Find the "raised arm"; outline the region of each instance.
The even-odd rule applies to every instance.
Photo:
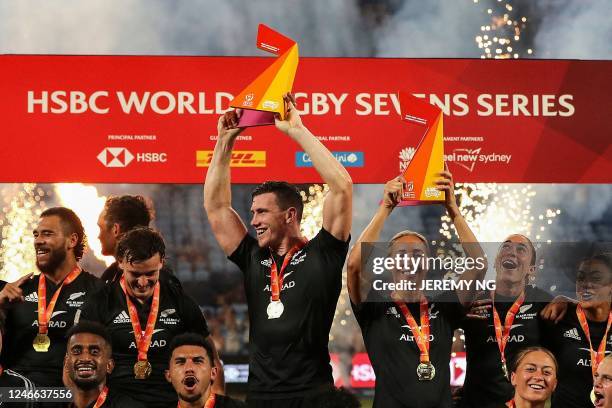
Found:
[[[476,237],[460,212],[456,201],[454,189],[454,182],[452,176],[445,164],[445,170],[439,174],[441,178],[436,181],[438,190],[445,192],[446,199],[444,204],[448,214],[454,225],[458,235],[464,251],[464,256],[475,260],[480,259],[482,262],[471,269],[467,270],[459,276],[459,280],[471,281],[470,290],[458,290],[457,294],[460,301],[463,305],[469,307],[474,300],[476,295],[475,286],[475,281],[484,279],[487,269],[487,264],[484,252]]]
[[[345,168],[339,163],[331,153],[302,123],[296,108],[294,97],[289,94],[285,96],[285,101],[288,107],[287,119],[283,121],[276,119],[276,127],[297,142],[311,159],[314,167],[324,181],[329,187],[329,191],[326,196],[323,207],[323,227],[337,239],[346,241],[350,235],[352,216],[352,180]]]
[[[399,177],[386,183],[384,191],[383,201],[378,208],[374,216],[368,225],[364,230],[351,250],[349,254],[347,265],[347,286],[350,298],[353,304],[358,305],[366,299],[369,291],[370,281],[362,275],[362,259],[368,259],[371,253],[362,253],[361,243],[373,242],[377,242],[383,229],[386,220],[401,199],[402,190],[404,183],[403,179]]]
[[[213,154],[212,160],[206,176],[204,187],[204,206],[214,235],[225,254],[229,255],[233,253],[247,233],[247,228],[237,213],[231,206],[231,187],[230,166],[231,154],[236,138],[242,130],[236,127],[238,122],[238,114],[234,111],[229,111],[219,118],[218,127],[218,139]]]

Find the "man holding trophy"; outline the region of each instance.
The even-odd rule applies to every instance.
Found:
[[[309,407],[309,399],[333,385],[328,347],[328,337],[341,287],[342,269],[348,249],[352,212],[352,182],[348,173],[321,142],[302,123],[292,95],[287,94],[283,97],[286,108],[285,121],[278,114],[275,120],[275,127],[298,143],[311,158],[315,169],[329,188],[324,204],[322,228],[310,242],[301,234],[300,227],[303,206],[301,197],[296,187],[284,182],[264,182],[252,192],[251,223],[255,230],[255,237],[249,234],[244,223],[231,205],[230,160],[235,141],[242,129],[237,127],[242,111],[230,111],[219,119],[218,128],[219,135],[204,187],[204,205],[215,236],[223,251],[243,272],[250,318],[250,357],[248,403],[250,407]]]

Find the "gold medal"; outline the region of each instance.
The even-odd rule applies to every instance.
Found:
[[[430,381],[434,379],[435,375],[435,368],[431,362],[423,362],[418,365],[417,370],[417,376],[419,381]]]
[[[36,352],[48,352],[49,348],[51,344],[50,339],[47,334],[42,333],[38,333],[33,342],[33,347]]]
[[[135,378],[138,379],[142,380],[146,379],[150,376],[152,372],[152,368],[150,363],[146,360],[141,360],[136,362],[134,366],[134,370]]]

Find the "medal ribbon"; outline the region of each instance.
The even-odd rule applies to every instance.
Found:
[[[306,240],[297,244],[290,249],[284,258],[280,273],[278,273],[277,266],[271,251],[271,261],[272,261],[270,277],[271,279],[271,294],[272,292],[271,301],[279,301],[280,297],[280,292],[283,284],[283,280],[286,267],[290,262],[294,254],[305,246],[308,241]]]
[[[55,292],[48,306],[46,300],[46,278],[43,272],[40,274],[38,286],[38,334],[47,334],[48,330],[48,326],[57,300],[64,285],[68,285],[75,280],[82,270],[77,265],[62,282],[59,288]]]
[[[100,408],[104,403],[107,397],[108,391],[108,387],[106,386],[105,385],[102,391],[99,395],[93,407],[94,408]]]
[[[203,408],[214,408],[216,399],[216,394],[214,394],[211,390],[211,392]],[[181,408],[180,404],[180,400],[176,408]]]
[[[495,332],[496,339],[501,357],[501,361],[504,366],[506,365],[505,350],[507,344],[510,337],[510,333],[514,319],[525,299],[525,293],[523,291],[516,300],[506,314],[503,329],[501,324],[501,320],[495,306],[494,297],[494,293],[492,294],[493,304],[492,308]]]
[[[138,361],[147,361],[147,354],[151,341],[159,309],[159,304],[160,286],[159,281],[155,284],[151,309],[147,320],[145,332],[142,331],[137,310],[135,306],[130,299],[127,293],[125,279],[122,275],[120,282],[123,291],[125,295],[131,322],[133,327],[138,351]]]
[[[430,324],[427,299],[422,295],[420,302],[420,320],[421,326],[419,326],[405,303],[397,301],[394,303],[399,307],[407,322],[414,337],[416,343],[420,351],[420,363],[429,363],[430,360],[429,355],[429,346]]]
[[[583,309],[581,305],[577,305],[576,310],[577,317],[582,329],[584,332],[589,342],[589,346],[591,358],[591,365],[593,376],[596,374],[597,368],[605,356],[606,344],[608,334],[612,321],[612,309],[609,313],[606,330],[597,351],[594,350],[591,339],[590,335],[590,331],[586,317]]]

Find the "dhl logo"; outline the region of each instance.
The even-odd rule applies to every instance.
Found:
[[[266,167],[266,151],[233,151],[231,155],[230,167]],[[213,154],[213,150],[209,150],[205,151],[196,151],[196,167],[209,167],[212,160]]]

